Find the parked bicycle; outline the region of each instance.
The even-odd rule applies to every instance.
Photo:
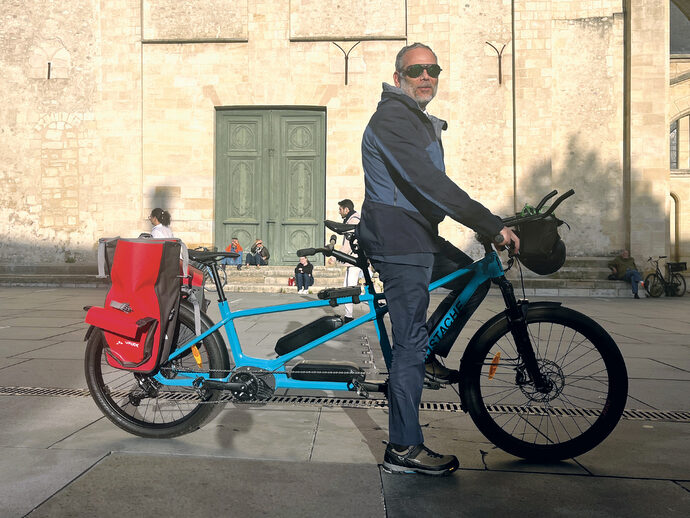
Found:
[[[326,221],[327,228],[348,238],[352,244],[353,256],[335,250],[336,235],[326,247],[298,250],[298,256],[322,254],[361,268],[366,282],[363,294],[359,287],[329,288],[319,292],[317,300],[232,311],[221,287],[217,263],[225,256],[224,252],[190,251],[190,257],[208,268],[217,286],[220,321],[215,323],[203,312],[200,316],[200,334],[195,333],[194,308],[185,302],[180,304],[174,348],[156,372],[144,375],[113,368],[107,361],[107,345],[101,328],[89,328],[85,362],[86,377],[92,397],[104,414],[116,425],[132,434],[154,438],[169,438],[192,432],[214,417],[222,407],[222,394],[229,391],[237,402],[269,399],[277,389],[347,391],[366,397],[373,392],[387,393],[387,379],[373,380],[353,362],[298,361],[298,357],[364,324],[374,323],[386,366],[390,369],[391,345],[383,320],[387,312],[385,293],[376,293],[367,266],[367,258],[352,236],[355,226]],[[536,460],[557,460],[581,455],[601,443],[617,425],[626,404],[628,381],[624,360],[613,338],[594,320],[557,302],[534,302],[517,298],[490,237],[478,236],[486,254],[483,258],[431,284],[430,292],[465,274],[470,279],[436,329],[429,330],[432,337],[460,315],[462,307],[482,283],[490,278],[500,289],[506,309],[485,322],[469,341],[459,366],[459,383],[450,386],[459,396],[461,405],[485,437],[498,447],[518,457]],[[346,324],[337,316],[325,316],[280,338],[276,344],[277,359],[261,359],[245,354],[234,322],[246,317],[320,308],[347,303],[366,303],[369,312]],[[545,218],[573,191],[567,192],[542,214],[505,218],[505,225],[515,226]],[[426,390],[449,390],[447,385],[426,381]],[[220,331],[225,328],[229,350]]]
[[[686,262],[666,262],[666,276],[663,275],[659,266],[659,261],[666,258],[668,256],[660,256],[655,259],[651,257],[647,260],[654,266],[655,271],[646,276],[644,283],[645,289],[649,296],[654,297],[659,297],[664,293],[668,296],[683,296],[686,291],[686,282],[684,277],[680,272],[684,271],[688,268]]]
[[[212,292],[217,291],[218,288],[216,283],[210,266],[200,261],[195,261],[192,254],[190,254],[191,261],[191,265],[203,272],[203,289],[208,292]],[[224,268],[217,268],[217,272],[219,279],[221,292],[227,284],[227,274]],[[206,247],[198,247],[193,251],[199,251],[206,252],[211,251],[215,252],[216,249],[211,250]],[[224,253],[224,257],[238,257],[240,254],[234,253],[227,252],[229,253]]]

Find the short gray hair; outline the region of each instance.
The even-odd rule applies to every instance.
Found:
[[[395,68],[397,72],[403,72],[403,58],[406,53],[411,50],[418,48],[422,48],[426,49],[432,53],[438,63],[438,58],[432,49],[428,46],[418,42],[412,44],[404,47],[397,53],[395,64]]]

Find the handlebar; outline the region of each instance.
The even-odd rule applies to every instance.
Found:
[[[550,206],[546,212],[525,216],[517,215],[501,219],[505,226],[513,226],[543,219],[551,215],[558,206],[566,199],[574,194],[574,190],[572,188],[562,195]],[[537,211],[541,209],[548,200],[558,193],[554,190],[543,198],[537,206]]]
[[[334,234],[329,238],[329,244],[322,248],[310,248],[300,249],[295,252],[298,257],[316,255],[317,253],[321,253],[327,257],[333,257],[342,262],[356,266],[358,260],[354,257],[334,249],[338,237]]]
[[[550,207],[544,213],[539,213],[549,199],[554,197],[558,193],[557,189],[552,191],[542,198],[535,208],[537,213],[525,216],[517,215],[501,219],[502,223],[508,227],[512,227],[522,224],[540,220],[550,216],[561,203],[576,192],[572,189],[569,190],[556,199]],[[334,249],[337,239],[336,235],[331,235],[328,245],[322,248],[310,248],[300,249],[296,251],[296,256],[309,256],[321,253],[327,257],[334,257],[340,261],[349,264],[357,266],[357,258]],[[503,236],[499,234],[491,237],[486,237],[478,236],[481,242],[490,248],[489,240],[492,244],[498,244],[503,242]],[[337,231],[346,230],[343,225],[331,222],[327,222],[327,227]]]

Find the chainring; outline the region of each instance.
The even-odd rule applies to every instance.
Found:
[[[244,402],[249,401],[264,401],[269,399],[274,395],[275,389],[275,379],[273,373],[266,370],[254,367],[240,367],[234,371],[230,378],[230,382],[234,382],[245,383],[246,389],[241,391],[236,389],[231,391],[234,399]]]

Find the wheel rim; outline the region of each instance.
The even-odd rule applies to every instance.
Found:
[[[519,360],[512,335],[508,332],[501,336],[488,351],[479,376],[479,388],[484,407],[495,427],[505,440],[518,443],[522,452],[525,448],[544,449],[553,449],[566,444],[590,439],[585,437],[597,426],[602,416],[611,409],[611,374],[605,360],[594,344],[586,336],[569,324],[554,322],[533,321],[528,324],[528,330],[537,356],[537,360],[546,378],[547,388],[540,391],[535,388]],[[496,361],[497,353],[500,353],[500,360]]]

